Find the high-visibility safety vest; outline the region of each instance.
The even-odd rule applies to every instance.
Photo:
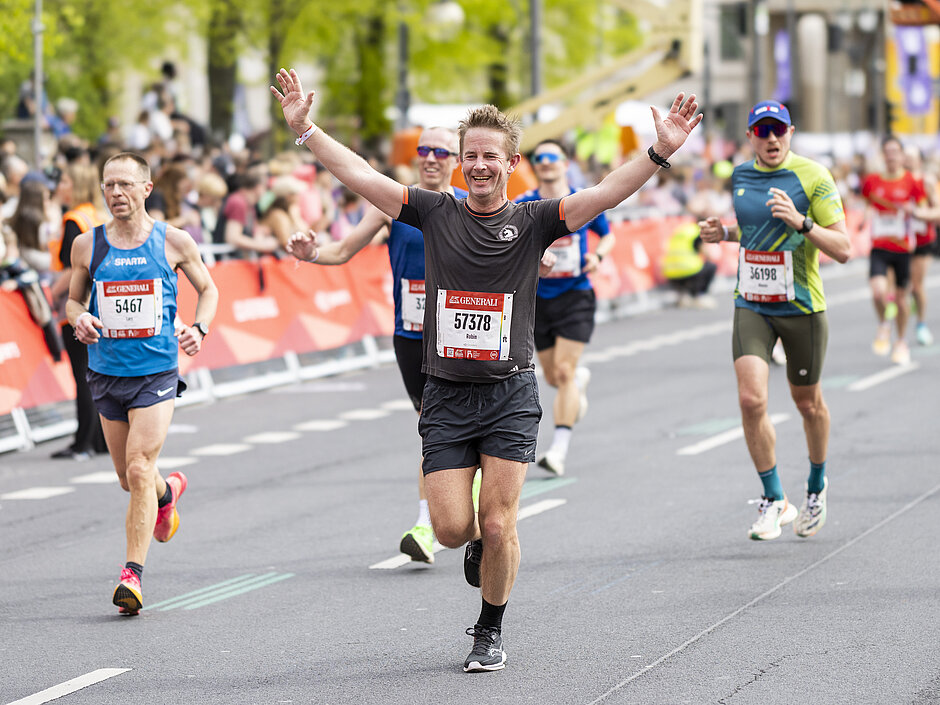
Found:
[[[51,256],[51,271],[60,271],[64,268],[60,260],[60,256],[62,244],[62,235],[68,222],[74,222],[82,233],[90,231],[103,222],[91,202],[78,205],[65,213],[63,217],[61,234],[59,238],[49,242],[48,247]]]
[[[694,249],[694,242],[699,235],[699,226],[694,223],[688,223],[679,227],[670,237],[662,263],[663,276],[669,279],[679,279],[692,276],[698,273],[704,267],[704,260],[701,254]]]

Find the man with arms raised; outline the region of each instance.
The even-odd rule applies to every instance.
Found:
[[[188,355],[196,355],[217,309],[218,292],[192,238],[186,232],[150,218],[143,203],[153,186],[147,161],[134,153],[119,153],[104,163],[102,189],[112,220],[77,237],[72,246],[72,272],[66,312],[78,340],[88,346],[88,383],[100,416],[107,445],[122,488],[131,494],[126,519],[126,564],[111,600],[123,613],[136,614],[142,607],[141,575],[152,536],[159,541],[169,541],[180,523],[176,503],[188,484],[183,473],[171,473],[165,480],[155,466],[173,414],[175,398],[185,387],[178,373],[177,345]],[[177,268],[183,271],[199,295],[193,325],[174,330],[176,314]]]
[[[665,120],[653,109],[657,138],[647,157],[624,164],[596,186],[566,197],[514,204],[507,197],[507,180],[519,162],[520,126],[489,105],[471,111],[459,127],[461,168],[470,192],[466,200],[413,187],[406,188],[372,169],[366,162],[325,134],[308,119],[314,93],[305,94],[295,71],[281,70],[276,78],[282,90],[272,87],[289,125],[336,177],[391,217],[420,228],[425,236],[427,309],[424,320],[424,371],[428,374],[419,426],[423,444],[425,482],[433,528],[440,543],[454,548],[469,540],[464,566],[468,583],[481,587],[482,609],[476,625],[467,632],[474,637],[474,646],[464,665],[465,672],[503,669],[506,659],[501,633],[502,616],[519,566],[520,552],[516,524],[517,508],[528,464],[533,459],[541,410],[532,360],[535,298],[541,257],[553,240],[571,233],[636,191],[683,142],[700,119],[694,97],[678,96]],[[472,482],[477,466],[482,468],[478,523],[473,510]]]

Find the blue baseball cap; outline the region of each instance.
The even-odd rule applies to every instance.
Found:
[[[756,123],[765,118],[771,118],[786,125],[792,125],[788,109],[780,102],[770,100],[757,103],[749,112],[747,125],[749,130]]]

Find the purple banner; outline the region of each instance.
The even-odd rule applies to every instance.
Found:
[[[776,86],[773,99],[782,103],[788,102],[792,96],[792,75],[790,55],[790,41],[788,31],[780,30],[774,36],[774,57],[776,69]]]
[[[899,67],[899,84],[905,103],[905,111],[912,116],[927,114],[930,110],[933,98],[933,84],[929,68],[928,53],[923,26],[898,26],[895,30]]]

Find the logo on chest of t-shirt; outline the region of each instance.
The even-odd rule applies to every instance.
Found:
[[[145,257],[137,256],[135,257],[118,257],[114,258],[113,263],[116,266],[129,266],[146,265],[147,261]]]
[[[509,242],[517,238],[519,234],[517,227],[511,224],[503,227],[499,232],[497,236],[499,240]]]

